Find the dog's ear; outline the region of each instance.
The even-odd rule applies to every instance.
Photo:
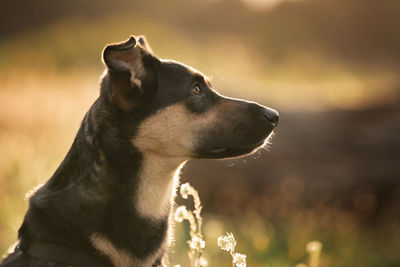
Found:
[[[103,51],[103,60],[109,71],[110,75],[112,91],[111,95],[112,101],[118,104],[123,110],[128,110],[135,106],[136,106],[151,92],[146,92],[145,87],[152,83],[155,79],[155,74],[154,69],[151,63],[157,61],[151,52],[143,36],[136,38],[132,36],[124,42],[107,45]]]
[[[136,41],[135,37],[131,36],[127,41],[121,43],[111,44],[105,47],[103,54],[103,60],[106,65],[111,72],[125,72],[130,73],[130,82],[133,87],[138,87],[140,90],[142,86],[142,81],[146,74],[146,71],[143,65],[143,57],[146,52],[145,48]]]

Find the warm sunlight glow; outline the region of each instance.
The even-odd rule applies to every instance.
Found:
[[[280,4],[284,2],[297,2],[306,1],[304,0],[242,0],[244,4],[245,4],[249,7],[256,10],[268,10],[272,9],[276,7]]]

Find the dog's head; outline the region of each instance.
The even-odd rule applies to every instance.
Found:
[[[277,124],[279,115],[276,111],[252,102],[229,98],[221,95],[213,90],[210,80],[200,72],[183,64],[174,61],[159,59],[153,55],[144,37],[131,37],[126,42],[108,45],[103,51],[103,60],[108,69],[104,78],[101,94],[119,115],[126,118],[119,127],[130,130],[130,143],[143,153],[156,153],[163,156],[186,158],[222,158],[239,156],[250,153],[263,144]]]

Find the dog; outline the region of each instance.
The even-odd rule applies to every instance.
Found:
[[[187,160],[202,158],[218,159],[242,156],[251,153],[264,144],[278,122],[279,115],[276,111],[252,102],[225,97],[213,90],[210,79],[195,69],[175,61],[160,59],[154,55],[145,38],[131,36],[128,40],[106,46],[101,55],[106,68],[101,81],[100,95],[87,112],[70,149],[65,158],[50,179],[30,197],[28,210],[18,233],[18,242],[14,249],[1,263],[0,267],[34,267],[53,266],[99,267],[106,266],[125,267],[132,266],[164,266],[163,260],[168,247],[169,220],[181,168]]]

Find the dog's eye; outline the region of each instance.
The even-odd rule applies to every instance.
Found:
[[[192,88],[192,90],[193,94],[198,95],[200,95],[201,91],[200,87],[196,85]]]

